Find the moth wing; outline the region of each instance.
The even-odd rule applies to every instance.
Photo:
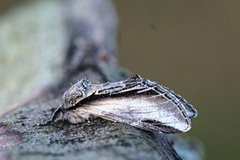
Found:
[[[196,109],[183,98],[179,95],[177,94],[176,93],[176,97],[178,97],[181,101],[187,113],[190,118],[195,117],[197,117],[198,113]]]
[[[178,110],[173,102],[161,96],[143,95],[137,95],[129,97],[124,97],[106,98],[98,99],[84,103],[82,106],[76,109],[80,112],[87,112],[90,114],[110,120],[128,124],[142,129],[152,131],[156,131],[162,133],[171,133],[186,132],[191,128],[191,124],[190,120],[186,115],[186,113],[183,113]]]
[[[177,94],[173,91],[166,87],[161,85],[160,85],[156,88],[159,90],[163,89],[167,91],[176,98],[180,101],[183,107],[186,111],[187,114],[189,118],[193,117],[197,117],[197,113],[198,114],[196,109],[190,104],[182,97],[178,94]]]

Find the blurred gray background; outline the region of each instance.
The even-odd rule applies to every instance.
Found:
[[[187,134],[202,141],[205,148],[206,159],[240,159],[239,148],[240,119],[239,117],[240,105],[239,94],[240,86],[239,82],[240,76],[240,29],[240,1],[205,0],[199,1],[188,1],[184,0],[180,1],[140,0],[114,0],[119,19],[118,54],[119,52],[119,64],[128,69],[133,73],[137,73],[144,77],[159,83],[170,88],[181,95],[191,103],[199,111],[199,116],[191,121],[193,127]],[[16,0],[1,1],[0,8],[0,14],[4,15],[16,5],[23,2]]]

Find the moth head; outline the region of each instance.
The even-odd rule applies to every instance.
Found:
[[[86,97],[87,97],[87,93],[89,86],[90,88],[92,84],[91,82],[86,79],[88,78],[84,78],[80,80],[75,84],[67,91],[63,94],[62,101],[62,106],[65,110],[66,109],[73,107],[79,103],[80,101]]]

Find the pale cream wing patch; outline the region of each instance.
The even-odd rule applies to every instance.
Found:
[[[100,117],[114,121],[129,124],[133,126],[147,130],[168,133],[184,132],[188,131],[191,127],[190,122],[191,124],[190,120],[185,112],[180,112],[176,105],[171,101],[161,96],[139,95],[134,95],[136,96],[124,97],[106,98],[98,99],[84,103],[81,107],[75,108],[79,112],[83,112],[91,114],[95,116]]]

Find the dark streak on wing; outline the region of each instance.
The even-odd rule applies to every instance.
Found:
[[[158,121],[149,119],[145,119],[147,120],[142,120],[142,122],[153,125],[154,126],[159,127],[159,131],[160,129],[162,133],[179,133],[183,132],[173,127],[168,126]]]

